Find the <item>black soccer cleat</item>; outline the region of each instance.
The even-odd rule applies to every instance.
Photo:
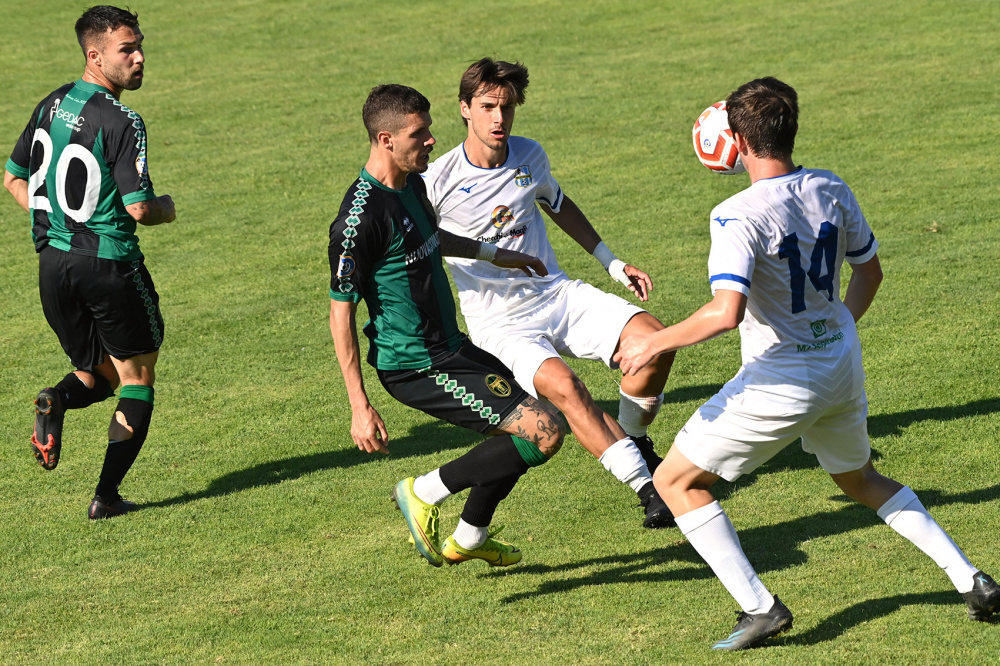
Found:
[[[120,497],[113,501],[109,501],[99,496],[95,496],[88,509],[88,518],[92,520],[116,517],[123,514],[137,510],[139,508],[137,504],[126,500]]]
[[[652,481],[645,484],[639,491],[640,504],[644,510],[645,514],[643,526],[650,529],[677,527],[673,515],[656,490]]]
[[[758,646],[764,640],[778,635],[792,628],[793,617],[791,613],[778,597],[774,595],[774,603],[767,613],[752,614],[741,611],[737,611],[738,621],[732,632],[727,638],[715,643],[711,649],[716,650],[734,651],[747,649]]]
[[[967,605],[969,619],[979,621],[988,621],[994,613],[1000,613],[1000,586],[988,575],[978,570],[974,576],[974,585],[972,590],[961,594]]]
[[[42,467],[47,470],[54,470],[58,463],[61,450],[61,440],[65,411],[59,391],[54,388],[46,388],[39,393],[34,401],[35,409],[35,420],[33,432],[31,438],[31,447],[35,458]]]
[[[632,437],[633,442],[635,443],[648,467],[650,474],[654,473],[656,469],[663,460],[656,452],[654,447],[654,443],[648,435],[638,437]]]

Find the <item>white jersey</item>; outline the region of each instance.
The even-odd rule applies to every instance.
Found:
[[[714,208],[711,214],[711,250],[708,263],[712,290],[725,289],[737,291],[748,296],[745,319],[740,326],[744,379],[748,385],[773,387],[775,393],[802,400],[841,401],[861,394],[864,379],[859,342],[852,315],[840,299],[840,271],[843,261],[860,264],[873,258],[879,246],[849,187],[832,172],[799,168],[787,175],[758,181]]]
[[[549,273],[546,277],[528,277],[518,269],[503,269],[484,261],[451,257],[444,257],[458,289],[462,311],[471,330],[485,325],[489,319],[500,319],[533,306],[546,290],[568,279],[560,269],[546,232],[544,218],[535,202],[541,202],[557,213],[563,202],[563,193],[551,174],[548,158],[540,144],[527,138],[512,136],[508,142],[507,162],[496,168],[481,168],[470,163],[461,144],[433,162],[424,174],[428,197],[439,217],[439,227],[454,234],[538,257],[543,261]]]

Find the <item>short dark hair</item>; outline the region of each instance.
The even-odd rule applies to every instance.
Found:
[[[362,111],[363,121],[371,143],[375,142],[379,132],[387,131],[394,134],[406,125],[406,115],[430,112],[430,103],[426,97],[412,87],[396,84],[383,84],[374,87],[369,94]]]
[[[756,157],[767,159],[778,159],[792,156],[798,125],[798,114],[797,93],[791,86],[773,77],[764,77],[745,83],[727,97],[727,110],[731,129],[742,136]]]
[[[116,30],[123,25],[138,31],[138,14],[109,5],[99,5],[88,8],[77,21],[75,27],[78,43],[86,56],[87,44],[96,38],[103,38],[107,32]]]
[[[484,89],[502,88],[507,94],[508,98],[518,105],[524,104],[525,98],[525,91],[529,83],[528,69],[519,62],[512,63],[484,57],[467,68],[460,81],[459,100],[470,106],[474,96]],[[467,126],[468,122],[463,116],[463,121]]]

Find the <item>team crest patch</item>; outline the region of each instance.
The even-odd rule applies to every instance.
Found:
[[[340,260],[337,271],[337,278],[345,278],[350,276],[354,271],[356,267],[356,264],[354,260],[351,256],[344,255],[340,255]]]
[[[516,185],[523,188],[528,187],[532,182],[532,177],[529,165],[519,165],[515,171],[514,180]]]
[[[504,205],[500,205],[494,209],[491,215],[491,223],[497,228],[501,228],[510,223],[514,223],[515,219],[513,214],[508,207]]]
[[[488,374],[485,379],[488,389],[494,394],[500,397],[506,397],[510,396],[512,391],[510,383],[506,380],[498,375],[494,374]]]
[[[147,175],[147,160],[145,155],[141,155],[136,158],[135,165],[137,173],[141,176]]]

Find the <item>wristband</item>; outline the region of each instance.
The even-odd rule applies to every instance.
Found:
[[[591,254],[601,263],[605,270],[608,270],[612,262],[618,260],[617,256],[609,249],[603,241],[600,241]]]
[[[483,260],[488,262],[492,262],[497,254],[498,247],[493,244],[481,242],[475,258],[478,260]]]

